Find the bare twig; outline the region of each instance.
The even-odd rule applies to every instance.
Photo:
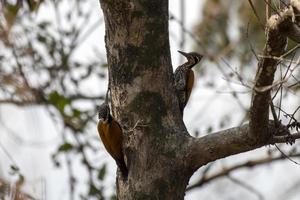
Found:
[[[274,144],[274,145],[277,149],[285,158],[289,160],[293,163],[297,165],[300,165],[299,163],[295,161],[291,158],[289,158],[291,157],[287,155],[277,146],[279,145]]]
[[[271,14],[270,10],[272,10],[278,14],[280,17],[280,14],[277,10],[277,9],[272,6],[271,1],[272,0],[264,0],[264,1],[266,4],[266,21],[270,18]]]
[[[240,180],[234,177],[229,174],[226,177],[233,182],[249,191],[257,196],[259,200],[263,200],[264,198],[262,194],[256,189],[251,186],[243,181]]]
[[[183,51],[185,44],[185,29],[184,31],[185,23],[185,2],[186,4],[185,0],[181,0],[180,3],[180,14],[182,26],[181,27],[181,40],[179,45],[180,49],[182,49]],[[181,63],[183,58],[181,55],[180,57],[180,61]]]
[[[286,158],[285,156],[281,155],[280,156],[274,157],[269,157],[261,158],[256,160],[248,161],[247,162],[235,165],[226,169],[222,169],[221,171],[216,172],[213,174],[204,178],[192,185],[187,188],[187,191],[200,187],[216,179],[221,178],[229,174],[234,171],[245,168],[251,168],[262,165],[264,164],[282,160]],[[300,154],[291,154],[290,157],[300,157]]]
[[[283,77],[281,75],[281,80],[282,82],[285,78],[286,80],[286,77],[289,71],[293,60],[295,55],[295,53],[294,53],[292,58],[289,64],[285,73]],[[280,84],[280,86],[275,93],[272,98],[273,101],[279,91],[280,90],[282,89],[282,84]],[[282,94],[282,91],[281,92]]]
[[[298,81],[294,83],[286,87],[290,88],[300,85],[300,81]]]
[[[258,60],[258,57],[250,40],[249,39],[249,27],[250,23],[248,23],[247,26],[246,35],[247,41],[254,56],[255,56],[256,60]]]
[[[285,143],[290,139],[291,139],[295,140],[300,138],[300,133],[293,133],[293,134],[281,136],[272,136],[271,140],[270,141],[271,144],[280,143]]]
[[[253,11],[253,12],[257,19],[262,29],[263,31],[265,27],[260,18],[257,12],[256,11],[256,10],[252,2],[252,0],[248,0],[249,4],[250,4],[251,8]]]
[[[10,151],[7,151],[3,144],[0,142],[0,147],[5,154],[9,159],[14,166],[18,167],[18,164],[17,163],[9,152]]]

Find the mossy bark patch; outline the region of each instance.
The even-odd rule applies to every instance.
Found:
[[[159,125],[163,124],[162,123],[162,118],[167,114],[165,102],[160,94],[156,92],[144,91],[139,93],[137,95],[128,106],[128,109],[137,114],[143,119],[147,119],[153,123]]]

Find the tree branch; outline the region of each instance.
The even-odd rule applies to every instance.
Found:
[[[299,133],[295,133],[291,135],[277,136],[273,136],[271,140],[270,139],[270,144],[281,143],[285,143],[291,139],[291,140],[295,141],[295,140],[300,138],[300,133],[298,132]]]
[[[22,100],[6,99],[0,99],[0,104],[13,104],[17,106],[23,106],[38,105],[42,104],[42,102],[38,102],[33,100]]]
[[[284,52],[287,42],[287,37],[297,42],[300,42],[300,30],[295,17],[296,14],[299,13],[300,5],[299,7],[300,1],[298,0],[292,1],[290,6],[276,14],[272,15],[269,19],[267,23],[266,33],[267,39],[263,53],[264,56],[259,60],[257,72],[255,80],[255,86],[253,92],[251,105],[250,112],[250,122],[251,134],[253,134],[258,142],[266,142],[270,137],[270,131],[267,130],[268,126],[265,125],[268,123],[269,117],[270,90],[261,92],[259,92],[258,88],[264,88],[272,85],[274,77],[278,62],[279,61],[271,57],[281,56]]]
[[[229,175],[227,175],[227,178],[233,182],[234,183],[242,187],[252,193],[257,196],[259,200],[264,200],[264,198],[262,194],[260,192],[250,185],[249,185],[243,181],[240,180]]]
[[[263,146],[256,144],[250,136],[250,129],[248,124],[241,126],[237,127],[214,133],[205,136],[197,139],[191,138],[190,150],[192,155],[192,160],[195,165],[195,169],[196,169],[212,161],[232,155],[248,151]]]
[[[200,138],[194,139],[192,137],[190,147],[191,160],[194,164],[194,168],[196,169],[210,162],[214,161],[218,159],[248,151],[256,149],[266,145],[271,145],[277,143],[286,143],[290,141],[294,141],[300,138],[300,133],[290,134],[288,131],[281,135],[280,136],[276,135],[278,133],[278,129],[273,121],[269,121],[268,124],[268,128],[267,128],[270,132],[271,137],[265,143],[257,142],[250,132],[250,127],[248,123],[242,126],[233,128],[210,134]],[[282,125],[281,129],[286,127]]]
[[[294,0],[291,5],[287,8],[270,17],[267,23],[266,30],[266,34],[267,40],[263,52],[263,57],[260,58],[255,79],[250,110],[250,123],[239,127],[229,129],[212,134],[210,134],[198,139],[192,138],[189,140],[188,145],[189,149],[187,153],[190,157],[193,164],[193,169],[197,169],[206,164],[221,158],[255,149],[269,144],[293,142],[300,137],[299,133],[291,135],[287,127],[275,122],[269,121],[269,116],[270,96],[271,88],[267,90],[261,90],[261,88],[267,88],[273,85],[274,76],[279,61],[273,58],[283,56],[287,42],[287,37],[297,33],[292,33],[296,29],[289,29],[285,26],[291,23],[296,26],[298,18],[296,14],[300,12],[300,0]]]
[[[280,57],[284,52],[285,47],[287,43],[287,38],[280,32],[279,27],[284,21],[282,17],[277,14],[270,17],[267,23],[266,34],[267,40],[263,52],[263,57],[259,59],[258,67],[255,79],[255,85],[253,91],[250,112],[250,125],[251,133],[257,141],[263,143],[270,138],[270,133],[267,126],[269,118],[269,112],[270,90],[259,92],[258,88],[268,87],[273,84],[274,77],[278,61],[275,59],[269,57],[272,56]]]
[[[34,95],[35,99],[25,99],[17,100],[13,98],[8,98],[0,99],[0,104],[13,104],[17,106],[29,106],[45,104],[49,104],[49,102],[45,100],[41,100],[37,95]],[[97,96],[87,96],[83,94],[78,93],[76,94],[70,95],[66,95],[65,99],[76,100],[89,100],[93,101],[98,100],[104,100],[104,96],[103,95]]]
[[[191,185],[187,188],[187,191],[197,188],[206,184],[216,179],[221,178],[224,176],[225,176],[236,170],[246,168],[250,168],[258,166],[275,161],[278,161],[286,158],[285,156],[281,154],[280,156],[274,157],[267,157],[259,159],[252,161],[248,161],[244,163],[238,164],[234,166],[227,168],[221,170],[211,175],[203,177],[201,177],[199,181]],[[291,154],[293,155],[288,155],[291,157],[300,157],[300,154]]]

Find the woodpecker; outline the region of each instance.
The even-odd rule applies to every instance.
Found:
[[[181,54],[187,58],[187,62],[177,67],[174,74],[175,83],[175,87],[177,94],[178,97],[180,110],[183,115],[184,106],[185,107],[186,106],[192,90],[194,82],[194,73],[192,69],[197,63],[199,63],[203,56],[195,52],[186,53],[181,51],[177,51]]]
[[[127,177],[128,173],[128,170],[125,163],[124,159],[124,155],[122,149],[122,142],[123,136],[122,129],[119,123],[111,116],[110,111],[109,105],[105,102],[99,108],[98,115],[99,121],[97,126],[98,132],[103,143],[107,151],[114,159],[121,172],[124,177]]]

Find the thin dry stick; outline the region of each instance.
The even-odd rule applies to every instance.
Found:
[[[272,56],[258,55],[258,57],[263,58],[268,58],[277,60],[281,61],[285,60],[291,62],[291,60],[288,60],[284,59],[284,58],[292,53],[300,47],[300,44],[297,44],[297,45],[288,51],[284,54],[278,57],[276,56]],[[293,61],[293,63],[299,64],[299,62],[297,61]]]
[[[235,92],[231,93],[236,100],[240,107],[244,110],[246,110],[246,109],[241,101],[236,94],[237,94],[233,89],[231,89]],[[217,65],[218,68],[225,77],[226,77],[226,73],[225,72],[222,68],[218,62]],[[227,83],[229,88],[232,88],[230,84],[229,83],[230,80],[228,78]],[[228,64],[229,65],[225,60],[225,58],[224,60],[221,56],[221,58],[226,65]],[[242,84],[243,86],[247,86],[243,84],[243,81]],[[230,66],[229,67],[232,69]],[[239,74],[238,76],[240,76]]]
[[[9,159],[14,166],[17,167],[18,167],[17,163],[12,156],[6,149],[0,141],[0,147],[4,153]]]
[[[266,20],[267,22],[270,17],[270,5],[269,7],[270,0],[266,0],[268,1],[268,4],[266,4],[265,12],[266,14]]]
[[[292,162],[297,165],[300,165],[300,163],[299,163],[294,160],[289,156],[284,153],[278,146],[277,144],[274,144],[278,151],[286,158]]]
[[[271,96],[271,93],[270,95],[270,106],[272,114],[275,124],[275,128],[279,128],[280,124],[280,123],[277,116],[274,106]]]
[[[256,11],[256,10],[252,2],[252,0],[248,0],[249,3],[258,21],[262,29],[264,30],[265,28],[264,24],[262,23],[260,18],[257,12]]]
[[[287,87],[287,88],[291,89],[290,88],[294,87],[299,84],[300,84],[300,81],[296,81],[298,82],[292,84]]]
[[[266,10],[266,18],[267,16],[266,22],[268,20],[271,15],[270,9],[271,10],[272,10],[277,13],[279,17],[281,17],[279,12],[274,8],[273,7],[271,3],[271,0],[264,0],[264,2],[265,2],[267,7]]]
[[[283,7],[283,4],[286,8],[287,7],[289,6],[282,0],[278,0],[280,1],[279,6],[280,4],[280,9],[284,8]]]
[[[251,192],[257,196],[259,200],[263,200],[264,198],[262,194],[256,189],[244,182],[238,179],[233,177],[234,176],[228,175],[227,174],[227,178],[233,182],[234,183],[246,189]]]
[[[294,53],[292,58],[288,66],[284,76],[283,75],[283,79],[281,76],[281,81],[283,81],[286,77],[291,67],[291,65],[295,55],[295,53]],[[273,101],[276,96],[279,90],[282,86],[284,84],[280,84],[280,86],[275,93],[272,98]]]
[[[294,53],[290,63],[289,62],[289,66],[288,66],[285,74],[283,78],[282,75],[282,69],[280,66],[281,76],[281,80],[285,79],[288,73],[291,66],[291,65],[296,53]],[[280,88],[280,99],[279,106],[281,109],[282,104],[283,88],[283,84],[281,84],[279,88]],[[280,116],[281,112],[279,108],[278,113],[278,118],[280,118]],[[277,95],[274,95],[274,99],[275,97]]]
[[[280,88],[280,93],[279,106],[281,109],[282,103],[283,93],[283,89],[282,85],[284,84],[281,84],[279,88]],[[280,65],[281,80],[285,79],[286,74],[287,75],[288,71],[287,69],[286,73],[284,77],[282,77],[282,65]],[[278,118],[280,118],[281,111],[279,109],[278,112]]]
[[[221,57],[221,59],[225,64],[237,77],[241,85],[242,85],[248,88],[252,88],[250,86],[245,83],[244,82],[243,78],[237,71],[233,69],[230,65],[225,59]]]
[[[201,181],[197,181],[197,183],[191,185],[187,188],[187,192],[188,191],[201,186],[210,182],[214,180],[225,176],[229,174],[233,171],[244,168],[251,168],[257,166],[263,165],[264,164],[273,162],[281,160],[287,158],[282,155],[275,157],[269,157],[261,158],[256,160],[250,161],[232,166],[210,175],[210,176],[203,178],[205,179]],[[291,154],[290,157],[299,157],[300,155],[300,154]]]
[[[249,39],[249,27],[250,23],[248,21],[246,33],[246,38],[252,52],[256,58],[257,62],[259,60],[257,55],[250,40]]]
[[[185,46],[185,33],[184,29],[185,25],[185,0],[181,0],[180,3],[180,15],[182,24],[181,29],[181,40],[179,45],[180,49],[182,49],[183,50]],[[181,63],[183,58],[181,55],[180,57],[180,61]]]
[[[298,121],[293,117],[295,116],[293,116],[282,109],[282,108],[276,106],[274,107],[281,110],[281,112],[282,112],[288,117],[294,120],[294,121]]]
[[[294,120],[295,119],[294,116],[300,108],[300,106],[298,106],[296,110],[295,110],[291,116],[293,117]],[[288,124],[290,124],[292,119],[292,118],[291,118]]]

